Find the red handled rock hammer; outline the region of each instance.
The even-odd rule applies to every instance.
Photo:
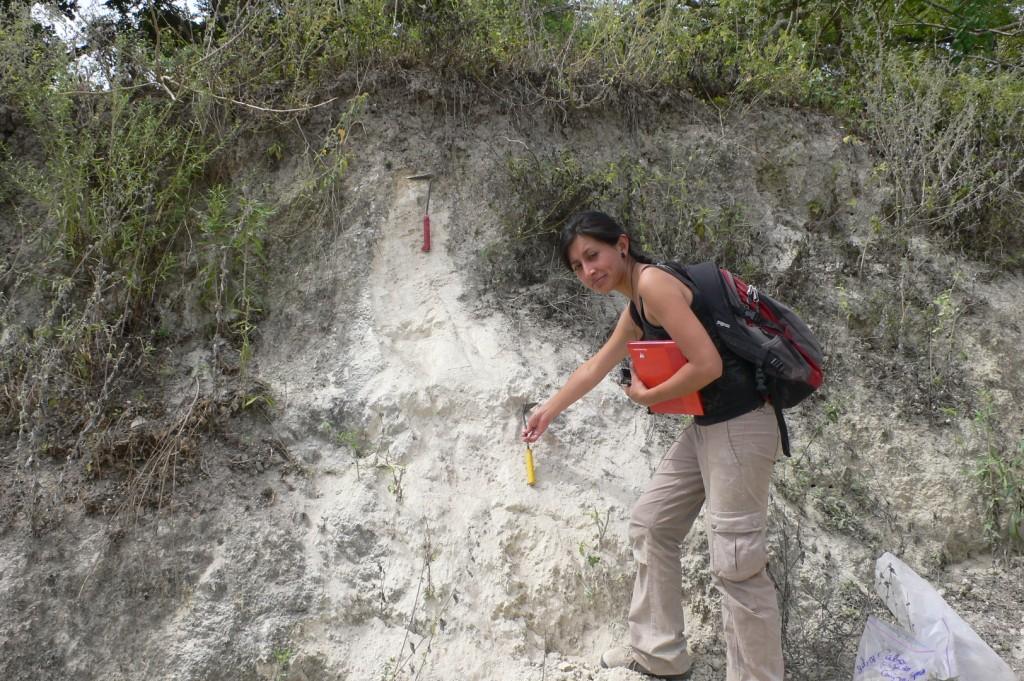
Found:
[[[407,177],[408,180],[427,180],[428,183],[425,207],[423,219],[423,244],[421,250],[424,252],[430,252],[430,229],[429,206],[433,173],[423,173]]]

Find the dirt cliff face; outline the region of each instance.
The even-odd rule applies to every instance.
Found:
[[[565,152],[595,166],[628,157],[657,171],[688,161],[726,179],[700,191],[727,192],[744,213],[743,227],[759,245],[755,263],[818,331],[828,352],[827,387],[789,416],[795,456],[778,462],[772,505],[772,569],[786,616],[787,663],[794,679],[847,679],[864,618],[882,607],[871,592],[873,561],[884,549],[896,552],[928,578],[1018,673],[1024,671],[1023,566],[1017,558],[994,563],[985,535],[984,507],[973,470],[995,437],[1021,443],[1022,421],[1013,402],[1024,381],[1014,352],[1024,341],[1015,306],[1024,282],[950,255],[939,244],[911,234],[899,255],[886,251],[872,220],[885,211],[889,192],[874,180],[871,151],[827,118],[789,110],[740,111],[724,119],[694,104],[664,109],[627,126],[613,114],[580,115],[562,123],[488,111],[446,111],[440,103],[393,98],[374,101],[344,141],[352,160],[338,210],[306,213],[309,223],[279,225],[288,238],[271,254],[271,284],[251,372],[274,396],[263,411],[242,411],[221,435],[199,439],[200,463],[183,463],[173,504],[129,521],[102,514],[102,493],[71,485],[57,462],[5,463],[6,499],[19,498],[18,515],[4,519],[0,556],[1,662],[7,679],[488,679],[628,679],[633,674],[597,669],[601,650],[623,640],[633,569],[625,532],[631,505],[683,422],[636,409],[607,381],[558,419],[535,448],[538,484],[526,486],[518,430],[525,405],[545,399],[602,340],[623,301],[576,293],[546,254],[537,254],[538,281],[513,294],[488,288],[484,255],[498,240],[515,200],[507,182],[509,157],[556,158]],[[697,681],[725,678],[717,596],[709,586],[703,526],[696,528],[684,547],[684,586]],[[214,380],[215,349],[200,340],[167,349],[164,373],[155,380],[171,407],[188,406],[195,386]],[[284,202],[298,193],[302,175],[287,155],[264,175],[243,181]],[[296,148],[335,132],[326,111],[283,146]],[[408,177],[430,171],[431,251],[421,251],[427,184]],[[239,156],[263,154],[260,139]]]

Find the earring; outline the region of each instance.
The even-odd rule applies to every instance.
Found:
[[[620,252],[621,258],[625,259],[626,255],[626,253],[624,252]]]

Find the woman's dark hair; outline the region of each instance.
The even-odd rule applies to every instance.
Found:
[[[560,253],[563,264],[571,270],[571,265],[569,261],[569,249],[577,236],[582,235],[587,236],[601,242],[614,246],[621,235],[626,235],[629,240],[629,255],[638,262],[649,264],[653,262],[652,258],[644,253],[635,246],[633,237],[611,217],[603,212],[595,211],[586,211],[577,213],[571,216],[561,231],[560,238]]]

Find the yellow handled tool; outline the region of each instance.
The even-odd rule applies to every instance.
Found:
[[[528,443],[525,452],[525,463],[527,484],[533,487],[536,483],[536,477],[534,465],[534,459],[532,445]],[[528,411],[538,403],[533,402],[524,405],[522,413],[522,418],[524,426],[524,435],[528,422]]]

